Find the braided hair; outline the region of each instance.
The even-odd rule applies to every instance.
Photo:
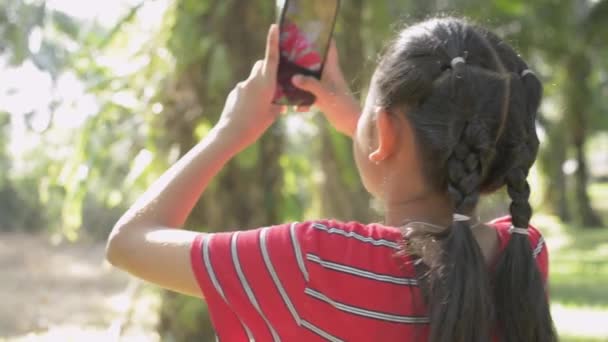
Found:
[[[535,118],[542,95],[542,85],[512,48],[491,32],[460,19],[438,17],[405,29],[392,41],[381,59],[374,78],[377,94],[377,103],[391,113],[404,112],[412,126],[421,162],[428,186],[449,196],[455,214],[472,215],[482,194],[493,192],[505,186],[512,201],[510,211],[514,227],[527,229],[532,212],[529,202],[530,188],[527,180],[528,172],[535,160],[539,144],[535,130]],[[471,230],[470,220],[456,220],[442,231],[411,235],[406,244],[407,251],[420,257],[425,262],[416,268],[428,305],[430,320],[430,342],[461,341],[488,341],[493,332],[498,332],[504,341],[530,341],[551,342],[557,340],[550,313],[543,282],[533,256],[529,240],[525,234],[513,234],[504,253],[500,257],[494,279],[490,279],[481,250]]]

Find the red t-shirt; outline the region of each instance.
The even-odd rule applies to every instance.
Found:
[[[332,220],[322,220],[288,224],[247,231],[198,235],[191,247],[191,260],[194,273],[205,297],[219,341],[350,341],[387,341],[426,340],[428,335],[428,320],[425,306],[410,257],[398,254],[402,235],[400,229],[379,224],[344,223]],[[539,231],[530,226],[530,242],[545,282],[548,270],[547,248]],[[501,251],[505,248],[509,239],[510,218],[506,217],[489,223],[498,230]]]

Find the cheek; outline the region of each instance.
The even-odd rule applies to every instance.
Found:
[[[367,156],[365,152],[365,148],[362,147],[362,145],[355,135],[353,138],[353,152],[355,161],[359,171],[363,179],[365,179],[365,171],[367,168],[367,162],[368,164]]]

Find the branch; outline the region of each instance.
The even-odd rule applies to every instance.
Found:
[[[115,36],[125,25],[129,23],[133,20],[140,9],[142,8],[146,1],[145,0],[137,5],[131,8],[127,14],[120,19],[108,34],[102,41],[97,48],[101,49],[105,48],[112,40]]]
[[[601,37],[605,37],[608,33],[608,28],[606,25],[606,21],[608,21],[608,0],[600,0],[591,8],[583,25],[583,29],[586,37],[588,41],[592,41],[599,38],[602,41]]]

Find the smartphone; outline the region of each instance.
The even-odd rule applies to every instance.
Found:
[[[291,80],[294,75],[299,74],[321,78],[340,4],[339,0],[278,0],[277,4],[280,11],[279,19],[280,43],[280,59],[277,78],[278,84],[274,100],[274,104],[307,106],[312,105],[315,101],[314,95],[298,88],[293,85]]]

